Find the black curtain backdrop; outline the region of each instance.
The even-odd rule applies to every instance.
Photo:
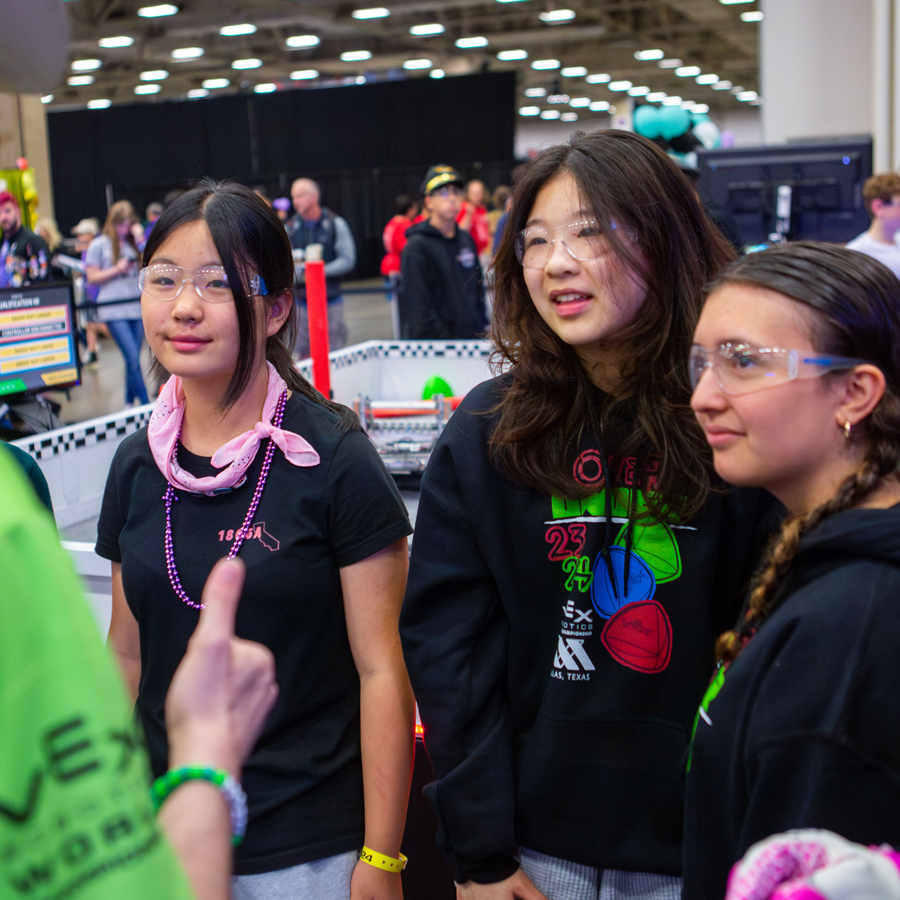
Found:
[[[417,195],[427,167],[439,163],[454,164],[465,178],[479,177],[490,189],[508,181],[514,162],[515,73],[505,72],[440,79],[427,78],[351,86],[119,106],[106,109],[47,113],[56,218],[63,234],[86,215],[105,220],[108,188],[113,200],[129,199],[142,217],[147,204],[203,177],[235,179],[264,189],[270,198],[289,195],[294,177],[313,177],[322,187],[322,203],[349,221],[359,251],[355,278],[375,276],[382,256],[381,231],[393,212],[394,197],[403,192]]]

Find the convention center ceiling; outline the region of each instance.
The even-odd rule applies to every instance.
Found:
[[[66,4],[71,24],[69,69],[62,83],[44,98],[50,108],[72,108],[248,92],[368,82],[395,78],[438,77],[512,69],[519,71],[519,105],[536,115],[555,107],[584,115],[601,115],[627,93],[661,103],[692,103],[719,112],[758,102],[758,31],[762,15],[755,0],[409,0],[363,0],[357,3],[299,0],[182,0],[167,5],[151,0],[71,0]]]

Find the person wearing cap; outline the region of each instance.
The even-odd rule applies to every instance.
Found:
[[[335,350],[346,346],[348,335],[344,314],[341,279],[356,267],[356,246],[346,220],[320,205],[320,187],[309,178],[298,178],[292,185],[291,198],[295,213],[285,224],[295,260],[295,296],[300,308],[300,317],[294,351],[298,358],[309,357],[309,340],[304,261],[306,248],[312,245],[321,245],[325,268],[330,349]]]
[[[457,225],[456,219],[461,209],[464,182],[453,167],[440,165],[429,169],[422,187],[427,220],[408,228],[408,241],[402,253],[399,298],[401,338],[415,340],[440,339],[474,339],[482,336],[487,327],[483,287],[483,274],[472,235]]]
[[[50,251],[45,241],[22,223],[21,211],[17,200],[11,192],[3,191],[0,195],[0,281],[0,287],[20,287],[40,281],[47,281],[50,277]]]
[[[98,321],[97,300],[100,285],[90,284],[83,278],[76,278],[76,291],[81,291],[78,295],[80,304],[82,303],[83,322],[86,338],[87,357],[83,364],[88,367],[95,368],[99,365],[99,348],[98,339],[100,335],[109,336],[106,326]],[[91,241],[99,234],[100,228],[99,221],[95,218],[83,218],[70,230],[76,239],[75,250],[84,264],[86,254]]]

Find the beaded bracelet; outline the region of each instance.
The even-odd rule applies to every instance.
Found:
[[[248,814],[246,795],[240,785],[229,773],[224,770],[198,766],[190,766],[167,771],[153,783],[150,792],[154,810],[158,812],[166,798],[179,786],[191,780],[203,780],[211,783],[218,787],[227,803],[229,810],[232,835],[232,845],[237,846],[241,841],[246,831]]]
[[[386,871],[399,873],[404,869],[408,861],[406,856],[400,853],[398,858],[393,858],[376,852],[365,846],[364,845],[359,855],[359,859],[375,867]]]

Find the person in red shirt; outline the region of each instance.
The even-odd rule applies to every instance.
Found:
[[[469,232],[474,239],[479,257],[490,246],[490,233],[487,210],[484,204],[484,200],[486,192],[483,182],[476,180],[471,180],[466,187],[466,195],[456,221],[461,228]]]
[[[386,225],[383,232],[383,242],[386,254],[381,263],[381,272],[386,278],[399,272],[401,267],[400,262],[400,255],[407,241],[406,231],[412,224],[419,211],[419,203],[408,194],[400,194],[395,200],[395,214]]]

